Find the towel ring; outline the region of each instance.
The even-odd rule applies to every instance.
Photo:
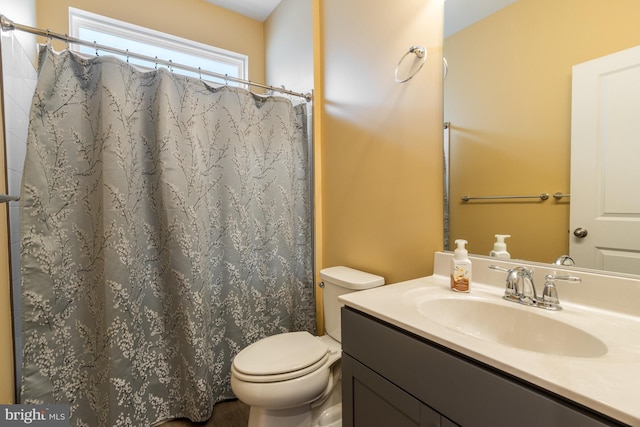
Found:
[[[425,63],[427,58],[427,50],[422,46],[411,46],[407,52],[403,55],[396,66],[394,74],[395,80],[398,83],[405,83],[416,75],[421,69]],[[400,66],[406,57],[409,53],[414,53],[418,59],[422,59],[417,69],[406,78],[402,79],[398,78],[398,74]]]
[[[447,80],[446,79],[448,72],[448,63],[445,57],[443,57],[443,80]]]

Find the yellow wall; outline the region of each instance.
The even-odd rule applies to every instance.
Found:
[[[192,40],[248,55],[249,59],[249,81],[265,82],[264,27],[262,23],[208,3],[204,0],[46,0],[37,0],[36,7],[37,27],[64,34],[68,32],[68,7],[73,7]],[[65,48],[63,44],[55,43],[57,49]]]
[[[344,265],[382,275],[388,283],[432,274],[434,251],[442,249],[442,33],[442,0],[406,0],[390,2],[386,0],[325,0],[319,2],[320,28],[316,47],[320,52],[315,71],[323,95],[316,94],[316,116],[320,115],[321,127],[321,234],[322,266]],[[425,45],[429,53],[425,67],[408,83],[394,83],[394,69],[403,54],[413,45]]]
[[[445,82],[445,121],[451,121],[451,240],[462,238],[468,240],[470,252],[488,255],[493,246],[494,234],[512,234],[507,241],[512,257],[549,262],[559,255],[568,253],[569,201],[557,202],[552,198],[544,202],[474,202],[466,204],[460,201],[462,195],[508,195],[570,192],[570,156],[571,74],[573,65],[620,50],[640,44],[640,26],[636,23],[640,13],[640,3],[635,0],[616,0],[614,7],[599,0],[520,0],[514,4],[452,36],[445,39],[445,56],[449,64],[449,73]]]
[[[10,285],[8,220],[7,203],[2,203],[0,207],[0,404],[7,404],[14,403],[14,369],[11,298]],[[0,133],[0,182],[0,193],[7,194],[5,162],[5,136],[4,131]],[[2,105],[0,109],[0,129],[4,129],[4,104],[1,100]],[[4,84],[3,77],[0,70],[0,90]],[[0,94],[5,92],[1,89]]]
[[[323,209],[323,182],[319,173],[322,169],[322,149],[321,142],[323,138],[322,132],[324,115],[322,111],[324,96],[323,82],[324,78],[324,60],[323,25],[324,21],[323,10],[323,0],[312,0],[312,20],[314,97],[313,138],[314,144],[313,148],[314,174],[313,190],[314,194],[314,237],[315,247],[314,254],[315,258],[314,263],[316,270],[316,316],[319,333],[324,333],[323,290],[318,286],[320,282],[319,271],[324,266],[323,249],[323,219],[322,215]]]

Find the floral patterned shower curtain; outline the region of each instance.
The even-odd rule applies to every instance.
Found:
[[[22,403],[71,403],[72,426],[144,426],[177,416],[206,421],[217,401],[232,397],[229,376],[231,359],[241,348],[267,335],[293,330],[315,331],[310,210],[310,178],[305,105],[294,106],[283,97],[258,96],[239,88],[213,88],[197,79],[176,75],[163,69],[144,73],[113,57],[86,58],[67,51],[59,54],[48,48],[41,48],[39,80],[32,107],[21,201],[24,353]]]

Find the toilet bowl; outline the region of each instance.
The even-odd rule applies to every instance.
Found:
[[[337,299],[342,294],[371,288],[385,284],[382,277],[345,267],[331,267],[321,271],[326,335],[316,337],[306,332],[291,332],[274,335],[255,342],[239,352],[233,361],[231,371],[231,386],[237,398],[250,407],[249,427],[337,427],[341,425],[341,383],[340,304]]]

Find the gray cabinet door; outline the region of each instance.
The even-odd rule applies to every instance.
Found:
[[[441,427],[441,415],[422,403],[406,392],[349,356],[344,354],[342,359],[343,379],[343,427]]]

